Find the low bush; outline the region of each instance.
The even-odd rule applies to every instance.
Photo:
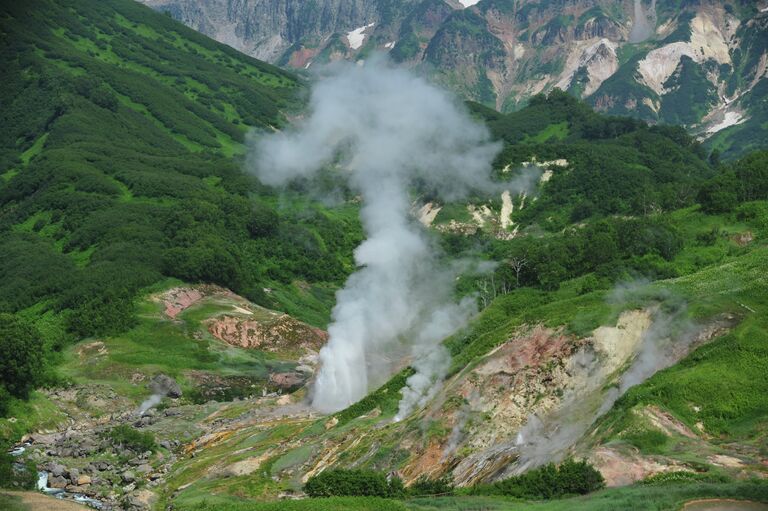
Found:
[[[407,494],[412,497],[446,495],[451,495],[454,491],[454,487],[450,476],[445,476],[435,479],[431,479],[426,476],[422,476],[413,483],[408,488]]]
[[[583,495],[603,488],[605,484],[603,477],[593,466],[585,461],[576,461],[568,459],[557,466],[551,463],[529,471],[519,476],[512,477],[492,484],[482,484],[469,489],[469,493],[475,495],[499,495],[519,498],[542,499],[549,499],[560,498],[572,495]]]
[[[158,448],[154,437],[151,433],[141,432],[127,425],[121,425],[115,427],[108,432],[108,437],[114,445],[139,452],[154,451]]]
[[[325,471],[310,478],[304,486],[304,491],[311,497],[352,496],[395,497],[400,497],[404,495],[404,488],[401,480],[396,477],[388,477],[385,473],[369,470],[356,470],[335,469]]]

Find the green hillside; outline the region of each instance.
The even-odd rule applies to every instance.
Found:
[[[138,290],[167,276],[221,284],[267,305],[280,306],[321,325],[326,321],[330,294],[325,283],[338,284],[349,271],[351,250],[359,237],[355,212],[342,208],[330,212],[297,196],[277,197],[240,171],[245,136],[249,128],[272,130],[284,126],[286,112],[297,109],[302,85],[292,74],[242,55],[132,1],[16,2],[4,4],[2,12],[2,68],[0,164],[0,311],[19,313],[46,323],[46,330],[65,330],[77,337],[122,331],[133,322],[132,300]],[[295,280],[309,281],[311,292],[301,294],[290,284]],[[268,298],[262,288],[276,288]]]
[[[55,462],[95,476],[81,485],[68,469],[69,488],[127,508],[148,491],[150,509],[248,510],[271,509],[676,509],[693,498],[736,497],[767,501],[766,466],[768,339],[767,313],[768,151],[722,164],[681,128],[601,115],[563,91],[533,97],[525,109],[505,115],[475,103],[467,106],[504,145],[493,167],[500,185],[535,165],[547,172],[533,194],[513,197],[512,226],[474,225],[469,205],[500,209],[498,196],[441,205],[430,234],[448,257],[493,261],[488,274],[459,277],[456,295],[472,295],[483,308],[469,326],[444,342],[453,357],[444,385],[429,405],[399,422],[393,421],[408,367],[356,404],[331,416],[321,416],[304,403],[325,332],[336,291],[353,269],[352,251],[360,243],[359,202],[330,171],[313,182],[298,181],[285,190],[268,189],[243,171],[248,131],[282,129],[301,112],[307,85],[290,73],[240,54],[130,0],[31,1],[4,5],[0,11],[1,63],[0,122],[0,445],[18,441],[26,432],[69,430],[63,442],[31,445],[22,458],[32,473]],[[569,452],[583,458],[600,449],[670,468],[669,473],[639,478],[627,487],[601,489],[602,479],[583,484],[583,465],[548,466],[497,485],[484,484],[500,474],[490,470],[458,490],[442,479],[488,446],[512,441],[509,421],[491,413],[510,402],[510,389],[534,381],[529,412],[540,402],[563,398],[566,359],[578,347],[590,345],[599,328],[619,328],[621,315],[659,310],[685,323],[726,324],[681,361],[629,390]],[[362,494],[290,502],[264,502],[299,495],[310,476],[336,468],[373,471],[343,476],[377,484]],[[507,349],[523,359],[529,342],[537,360],[500,371],[483,386],[483,372],[472,372]],[[135,409],[153,393],[148,383],[161,374],[176,380],[181,396],[158,398],[158,406],[143,418]],[[0,454],[0,487],[22,482],[8,455]],[[630,363],[628,359],[607,377],[600,391],[610,388]],[[670,431],[647,418],[650,408],[679,429]],[[384,477],[393,470],[416,489],[404,490]],[[318,187],[335,191],[333,204],[316,200]],[[484,410],[471,409],[477,392],[491,404]],[[640,282],[635,292],[614,298],[627,282]],[[414,201],[431,201],[430,190],[414,189]],[[0,495],[0,501],[18,505],[17,499]],[[718,464],[737,457],[737,466]]]

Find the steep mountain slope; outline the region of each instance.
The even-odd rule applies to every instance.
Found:
[[[4,127],[0,144],[0,276],[0,311],[52,315],[71,335],[84,336],[119,331],[133,322],[132,299],[138,289],[169,276],[224,285],[263,303],[300,311],[317,324],[324,323],[334,283],[345,277],[358,232],[354,208],[329,214],[320,205],[300,206],[306,199],[284,198],[277,213],[278,197],[239,171],[248,127],[271,130],[285,123],[285,111],[296,108],[302,86],[293,75],[243,55],[139,4],[118,0],[113,2],[27,3],[2,6],[3,78],[0,118]],[[290,284],[295,280],[305,281],[302,290]]]
[[[705,139],[715,136],[710,145],[728,157],[761,145],[766,138],[765,115],[768,5],[753,1],[603,0],[596,2],[574,1],[511,1],[449,2],[441,0],[367,3],[328,1],[299,6],[283,1],[214,2],[195,0],[150,0],[149,4],[216,38],[250,54],[298,69],[336,59],[360,59],[374,49],[389,52],[393,60],[420,69],[469,98],[502,110],[518,109],[533,95],[557,87],[588,100],[597,110],[659,122],[685,125]],[[733,139],[748,140],[734,146]]]

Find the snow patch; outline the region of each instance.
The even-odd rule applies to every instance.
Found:
[[[396,42],[397,41],[392,41],[385,44],[384,43],[384,47],[388,49],[392,49],[395,46]]]
[[[369,28],[374,26],[376,23],[371,23],[358,28],[357,28],[347,33],[347,38],[350,48],[356,50],[360,48],[364,42],[365,36],[364,32]]]
[[[465,8],[467,8],[476,4],[481,0],[459,0],[459,3]]]
[[[525,54],[525,48],[522,44],[518,43],[514,46],[513,51],[513,56],[515,60],[518,60],[522,58]]]

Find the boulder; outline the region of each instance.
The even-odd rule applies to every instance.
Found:
[[[63,476],[59,475],[60,476],[54,476],[50,477],[48,481],[48,485],[50,488],[63,489],[67,486],[67,480]]]
[[[90,476],[86,475],[80,475],[77,479],[77,485],[80,486],[84,485],[88,485],[92,483],[92,480]]]
[[[124,472],[123,472],[121,476],[122,481],[125,483],[131,483],[135,481],[136,479],[135,473],[129,470],[128,470]]]
[[[50,471],[52,476],[59,477],[63,476],[66,471],[66,467],[58,463],[53,463],[50,467],[49,471]]]
[[[67,471],[66,476],[74,485],[78,479],[80,475],[78,469],[72,468]]]

